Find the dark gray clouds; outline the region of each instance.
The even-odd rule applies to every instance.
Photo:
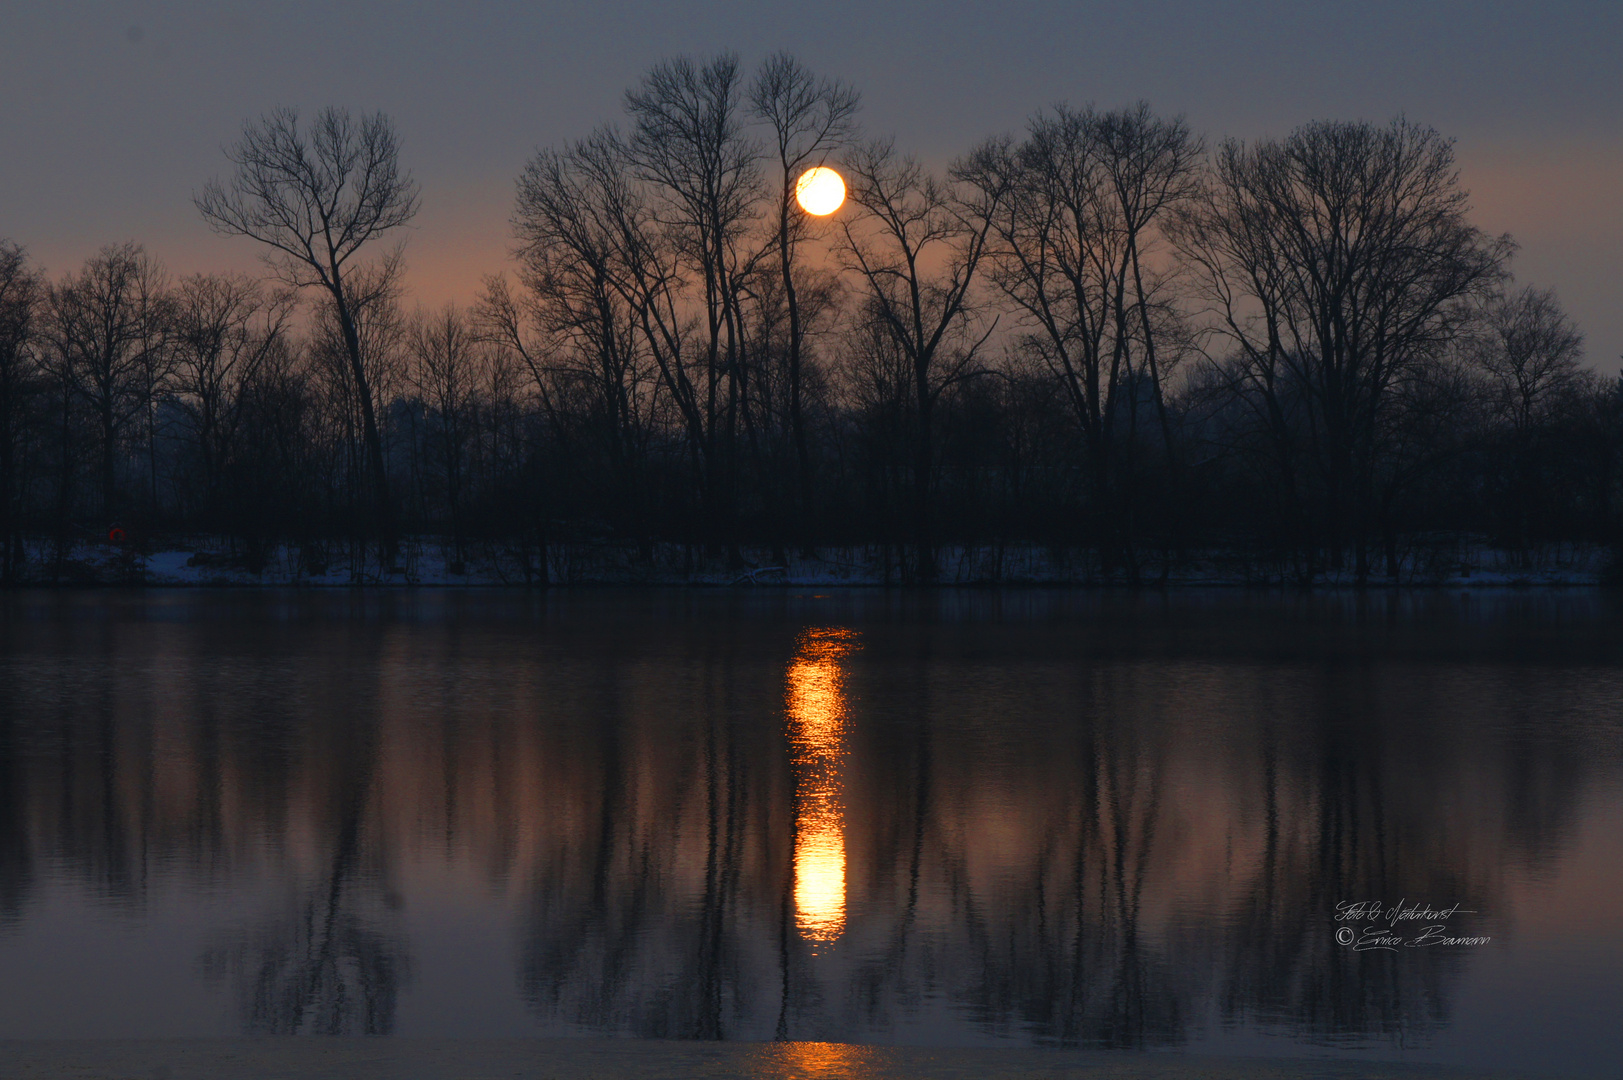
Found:
[[[189,204],[192,191],[224,166],[219,147],[235,138],[243,120],[278,104],[386,110],[401,128],[406,163],[423,185],[424,209],[407,247],[415,293],[429,303],[470,297],[480,275],[503,266],[513,179],[532,152],[618,115],[624,89],[658,58],[735,48],[749,64],[777,47],[863,91],[865,125],[929,159],[943,162],[989,133],[1018,128],[1032,110],[1057,100],[1112,106],[1143,98],[1212,137],[1281,134],[1309,118],[1388,119],[1401,111],[1456,138],[1464,177],[1484,229],[1512,232],[1523,247],[1515,267],[1521,279],[1556,288],[1589,337],[1589,358],[1614,371],[1623,340],[1623,3],[1596,2],[1185,2],[982,4],[827,0],[811,3],[540,3],[22,2],[0,13],[0,233],[23,243],[54,272],[69,268],[104,242],[137,238],[178,271],[254,266],[251,244],[212,237]]]

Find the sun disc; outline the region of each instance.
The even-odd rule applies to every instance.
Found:
[[[834,169],[824,166],[818,166],[804,172],[796,183],[796,200],[805,212],[814,216],[826,216],[835,212],[842,204],[846,195],[846,188],[843,180]]]

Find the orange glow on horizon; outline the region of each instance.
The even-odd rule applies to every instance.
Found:
[[[846,863],[842,773],[846,747],[846,718],[841,661],[854,647],[855,633],[845,628],[818,628],[801,635],[799,652],[788,668],[786,697],[787,725],[796,790],[797,810],[794,849],[794,898],[797,926],[802,936],[813,942],[831,943],[843,933],[846,911]]]

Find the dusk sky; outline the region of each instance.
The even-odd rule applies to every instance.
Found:
[[[1623,5],[1616,2],[1199,2],[971,4],[863,2],[542,5],[538,3],[12,3],[0,17],[0,235],[21,243],[53,274],[72,268],[105,242],[140,240],[176,273],[258,266],[255,244],[212,236],[191,204],[192,192],[226,166],[220,148],[236,139],[244,120],[286,103],[310,112],[328,103],[390,114],[403,137],[403,161],[422,185],[422,207],[407,246],[412,296],[429,304],[472,298],[480,276],[507,266],[513,180],[532,153],[620,116],[623,92],[658,59],[735,49],[750,68],[771,50],[786,48],[815,71],[850,82],[863,93],[863,125],[933,163],[944,163],[990,133],[1017,130],[1035,109],[1060,101],[1113,107],[1144,98],[1161,113],[1182,114],[1209,139],[1279,135],[1312,118],[1387,120],[1401,112],[1456,139],[1461,173],[1482,229],[1511,233],[1522,247],[1513,267],[1520,281],[1553,287],[1587,336],[1590,362],[1615,372],[1623,340]]]

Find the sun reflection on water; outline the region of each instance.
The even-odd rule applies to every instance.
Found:
[[[834,1043],[789,1041],[769,1045],[760,1056],[758,1066],[750,1071],[754,1076],[791,1078],[798,1080],[856,1080],[878,1074],[889,1054],[879,1048]]]
[[[846,867],[844,811],[841,794],[843,761],[846,751],[846,714],[841,660],[856,647],[855,631],[837,627],[808,629],[800,638],[798,653],[788,668],[786,697],[787,725],[796,790],[796,821],[794,855],[794,898],[797,926],[802,937],[814,942],[833,942],[843,932],[846,914]]]

